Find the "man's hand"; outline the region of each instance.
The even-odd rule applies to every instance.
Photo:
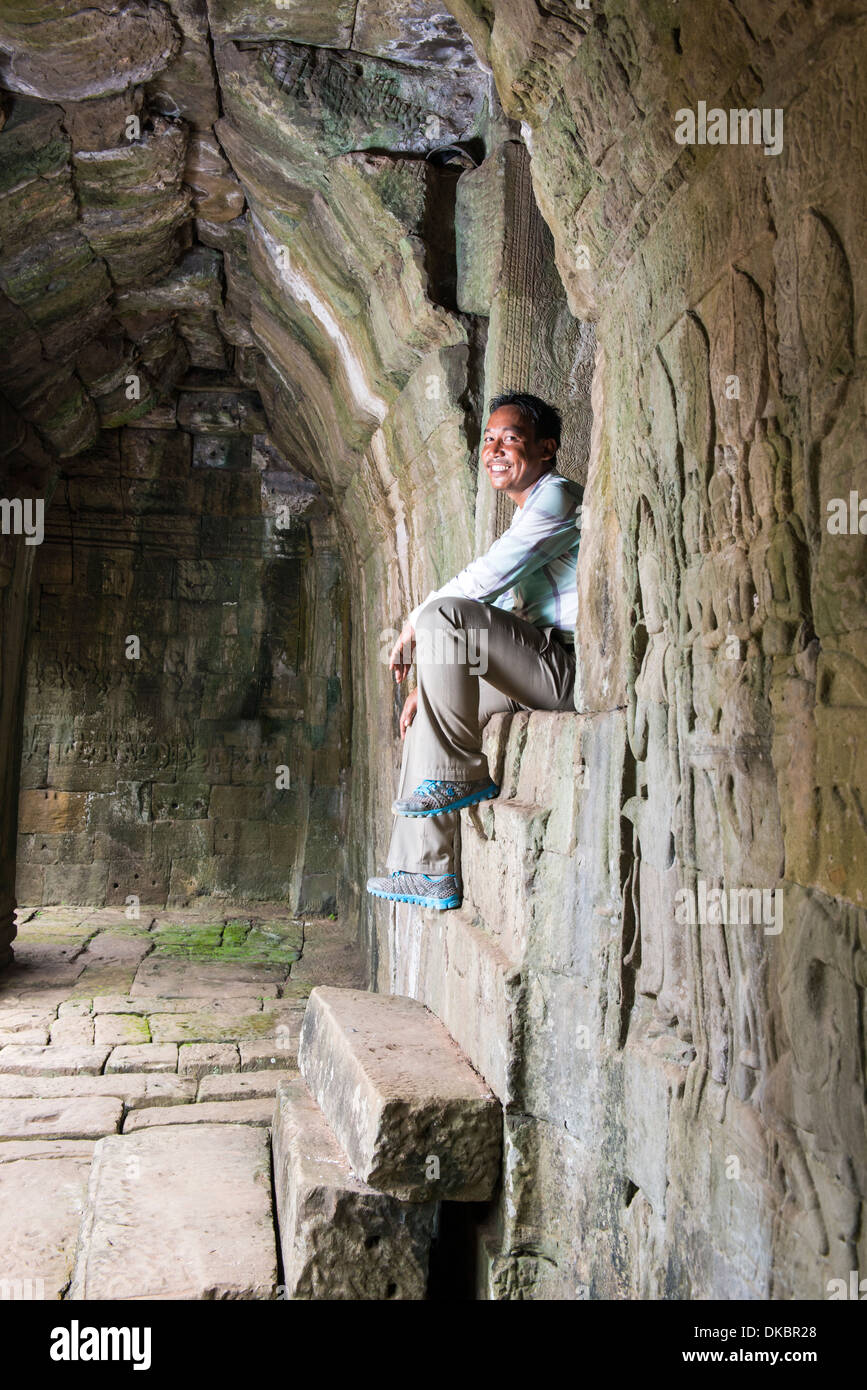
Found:
[[[407,732],[416,714],[418,702],[418,688],[407,697],[403,707],[400,719],[400,736],[402,740],[406,737]]]
[[[415,632],[408,620],[404,626],[390,654],[389,661],[389,669],[394,671],[396,683],[400,684],[405,678],[411,667],[415,643]]]

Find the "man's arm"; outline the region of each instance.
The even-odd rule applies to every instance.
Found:
[[[551,499],[544,499],[550,509],[542,510],[542,499],[525,514],[520,516],[506,532],[496,540],[484,555],[474,560],[457,575],[438,590],[433,591],[413,611],[408,621],[414,630],[420,610],[430,601],[438,597],[461,596],[492,603],[522,579],[565,552],[574,544],[577,520],[574,500],[564,491],[551,489]]]

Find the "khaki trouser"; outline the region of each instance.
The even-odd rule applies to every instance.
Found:
[[[419,615],[416,628],[416,656],[419,697],[417,712],[405,738],[398,797],[410,795],[425,778],[467,781],[490,777],[486,758],[482,750],[482,729],[493,713],[526,709],[560,711],[574,708],[575,650],[553,635],[553,629],[537,627],[508,612],[471,599],[448,597],[429,601]],[[395,816],[387,863],[388,869],[436,874],[459,873],[460,811],[423,817]]]

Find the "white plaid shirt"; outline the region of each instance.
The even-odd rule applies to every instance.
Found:
[[[409,621],[415,628],[421,608],[434,598],[461,595],[502,608],[539,627],[554,627],[568,640],[572,640],[577,617],[576,561],[581,537],[583,487],[552,470],[542,475],[533,487],[523,507],[517,507],[508,529],[493,543],[489,550],[440,588],[432,592],[412,611]]]

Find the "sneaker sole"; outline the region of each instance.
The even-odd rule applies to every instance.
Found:
[[[489,787],[446,806],[422,811],[402,810],[397,802],[392,804],[392,813],[410,817],[423,817],[449,813],[479,803],[484,800],[492,799],[499,795],[500,788],[491,783]]]
[[[368,893],[379,898],[400,902],[413,903],[424,906],[439,909],[460,908],[462,900],[454,895],[447,899],[435,899],[414,895],[408,895],[384,892],[379,890],[367,889]]]

